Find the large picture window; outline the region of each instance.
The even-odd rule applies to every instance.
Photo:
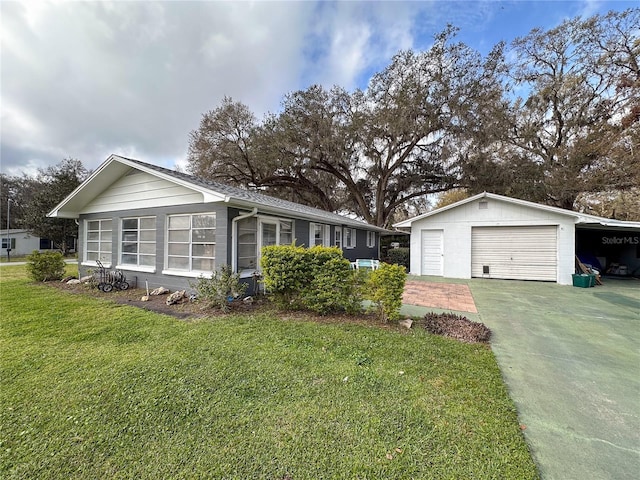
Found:
[[[84,261],[95,265],[98,260],[106,267],[111,266],[112,258],[112,219],[100,219],[98,220],[87,220],[85,223],[85,238]]]
[[[215,269],[216,219],[215,213],[206,213],[202,214],[192,214],[172,215],[168,217],[167,234],[167,268],[170,270],[188,272],[211,272]]]
[[[121,235],[120,263],[125,266],[145,267],[152,270],[155,266],[156,236],[156,217],[140,217],[138,218],[126,218],[122,220]]]

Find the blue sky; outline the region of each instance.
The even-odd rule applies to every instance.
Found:
[[[637,7],[637,1],[469,1],[271,2],[153,1],[79,2],[34,0],[27,2],[0,1],[0,171],[12,175],[31,173],[68,157],[77,158],[93,170],[113,152],[171,168],[185,165],[189,132],[197,128],[202,114],[218,106],[225,95],[248,105],[259,116],[278,109],[284,94],[314,84],[339,85],[348,89],[364,88],[371,74],[383,69],[399,49],[428,49],[434,35],[450,23],[460,28],[458,39],[485,54],[499,41],[509,42],[536,27],[548,29],[569,18]]]

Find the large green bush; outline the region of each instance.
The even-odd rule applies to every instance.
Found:
[[[401,247],[399,248],[389,249],[387,253],[388,263],[400,265],[404,266],[408,269],[410,266],[410,248]]]
[[[36,250],[26,257],[28,261],[26,268],[29,275],[34,281],[43,282],[62,279],[65,273],[65,264],[63,255],[59,252],[48,252],[42,253]]]
[[[404,266],[381,263],[378,269],[370,273],[367,279],[365,289],[365,298],[371,300],[379,316],[382,321],[395,320],[400,317],[400,310],[402,303],[402,297],[406,280],[406,271]]]
[[[307,309],[322,314],[343,311],[354,313],[360,310],[362,300],[357,278],[348,260],[344,258],[339,248],[315,246],[309,249],[290,245],[291,246],[271,246],[263,248],[261,262],[266,290],[280,307],[291,309]]]
[[[291,245],[283,245],[279,246],[267,246],[262,249],[261,266],[265,291],[270,294],[272,299],[282,308],[301,308],[301,292],[310,283],[312,267],[309,261],[308,250],[303,247]]]

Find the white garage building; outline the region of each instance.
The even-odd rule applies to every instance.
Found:
[[[584,231],[591,235],[603,234],[602,241],[612,238],[620,238],[617,254],[625,256],[631,271],[639,266],[640,222],[628,222],[603,218],[498,195],[485,192],[461,201],[393,225],[401,229],[410,229],[411,235],[410,245],[411,253],[410,273],[416,275],[429,275],[456,278],[490,278],[549,281],[561,284],[571,284],[575,266],[577,235]]]

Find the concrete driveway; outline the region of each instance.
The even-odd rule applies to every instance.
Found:
[[[604,279],[604,285],[591,288],[580,288],[547,283],[473,279],[468,282],[478,310],[480,320],[493,330],[492,347],[518,411],[520,422],[526,426],[524,433],[543,479],[640,479],[640,280]]]

